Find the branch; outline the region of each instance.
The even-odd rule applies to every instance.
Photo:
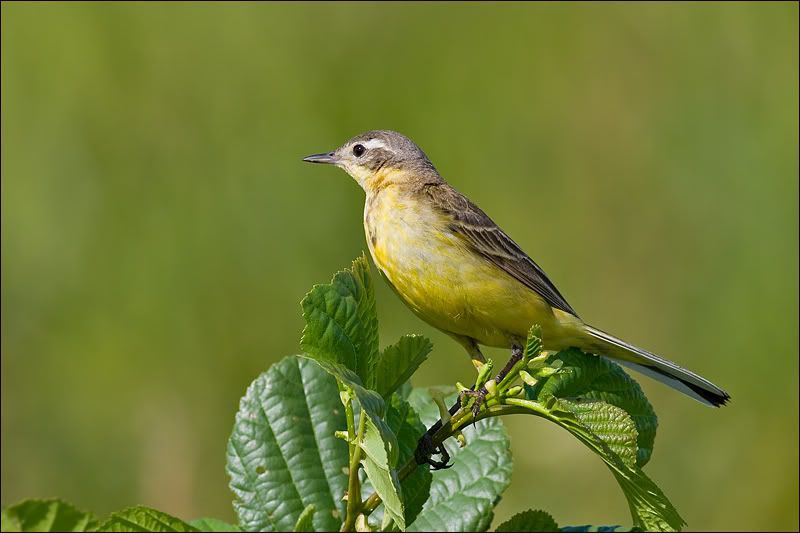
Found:
[[[462,408],[432,436],[432,441],[435,448],[473,422],[472,410]],[[519,406],[505,405],[501,404],[491,406],[484,409],[474,418],[475,422],[488,418],[513,414],[531,414],[530,409]],[[363,502],[362,513],[368,516],[383,502],[377,493],[373,493]],[[398,476],[401,482],[414,472],[418,465],[413,457],[398,470]]]

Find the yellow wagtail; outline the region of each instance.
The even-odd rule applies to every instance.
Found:
[[[412,141],[399,133],[384,130],[368,132],[353,138],[334,151],[308,156],[303,161],[337,165],[354,178],[366,193],[364,224],[370,253],[379,270],[407,306],[423,320],[452,337],[465,347],[473,361],[485,361],[478,345],[511,348],[512,356],[508,364],[496,377],[498,383],[519,358],[530,326],[540,324],[544,349],[559,350],[572,347],[614,359],[708,405],[721,406],[730,398],[727,393],[707,380],[669,361],[586,324],[577,314],[537,264],[479,208],[445,182],[423,151]],[[474,391],[476,413],[487,391]]]

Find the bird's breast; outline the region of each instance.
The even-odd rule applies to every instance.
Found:
[[[442,278],[451,279],[455,269],[454,261],[463,253],[461,241],[449,228],[447,219],[432,207],[394,190],[388,189],[367,199],[364,218],[365,230],[371,255],[378,268],[385,274],[397,289],[401,285],[413,291],[419,284],[418,290],[432,290],[427,285],[440,282]]]
[[[469,249],[465,241],[450,229],[450,220],[434,206],[388,187],[376,195],[368,196],[364,215],[365,230],[370,252],[376,265],[400,297],[416,314],[435,327],[447,332],[471,337],[486,345],[507,346],[510,338],[525,334],[532,323],[531,315],[550,310],[542,307],[540,298],[485,259]]]

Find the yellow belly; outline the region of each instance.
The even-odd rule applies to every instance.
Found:
[[[558,331],[558,320],[549,305],[537,294],[484,258],[468,250],[464,242],[448,229],[448,221],[430,207],[422,205],[387,188],[376,198],[368,199],[365,215],[365,226],[370,252],[375,263],[404,302],[422,319],[442,331],[476,340],[479,344],[497,347],[510,347],[512,343],[524,340],[531,325],[535,323],[552,332]]]

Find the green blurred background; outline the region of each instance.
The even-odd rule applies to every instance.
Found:
[[[342,171],[300,163],[301,156],[330,149],[366,129],[394,128],[417,140],[450,183],[476,201],[543,266],[584,319],[687,366],[725,387],[734,397],[729,407],[712,411],[648,379],[640,378],[661,419],[654,459],[647,468],[694,529],[798,529],[798,4],[281,4],[27,4],[2,3],[2,504],[30,497],[59,496],[101,514],[138,502],[187,518],[205,515],[233,519],[224,466],[225,447],[239,399],[252,379],[278,358],[297,352],[301,321],[299,299],[366,249],[361,222],[363,193]],[[630,522],[624,498],[603,464],[566,433],[537,419],[510,418],[516,473],[498,509],[498,521],[525,507],[546,508],[563,524]],[[413,316],[382,282],[377,284],[383,344],[406,332],[422,332],[435,340],[434,354],[414,378],[417,386],[468,380],[472,369],[460,347]]]

